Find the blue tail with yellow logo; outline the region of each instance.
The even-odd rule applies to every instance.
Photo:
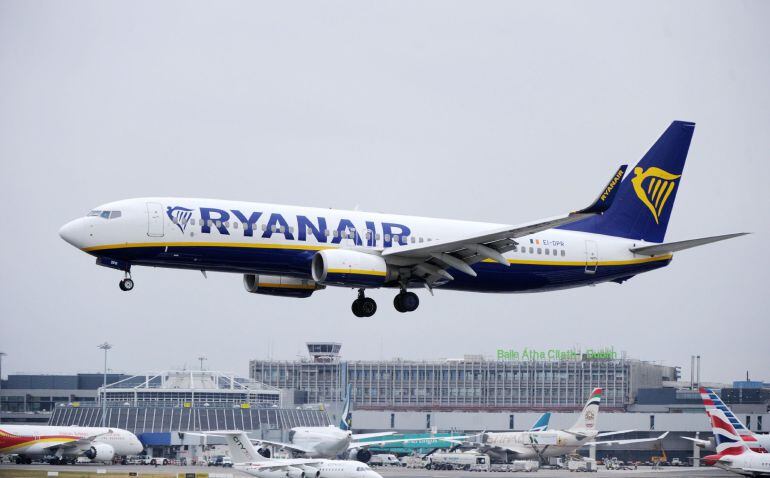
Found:
[[[694,129],[696,123],[681,121],[674,121],[621,183],[614,204],[604,214],[560,227],[564,229],[594,233],[659,243],[664,241],[666,230],[678,190]]]

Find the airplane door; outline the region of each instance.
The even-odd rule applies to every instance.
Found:
[[[589,274],[593,274],[596,272],[598,265],[598,246],[596,242],[591,240],[585,240],[586,252],[586,260],[585,273]]]
[[[148,222],[148,228],[147,235],[151,237],[164,237],[164,222],[162,206],[160,203],[149,202],[146,203]]]

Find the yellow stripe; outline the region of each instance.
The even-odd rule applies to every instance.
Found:
[[[367,270],[349,269],[329,269],[328,271],[329,273],[344,274],[354,274],[365,275],[386,276],[386,272],[378,271]]]
[[[224,242],[151,242],[147,243],[125,243],[94,246],[82,249],[86,252],[103,250],[152,247],[219,247],[242,248],[277,249],[296,250],[316,250],[333,249],[337,247],[333,246],[320,246],[298,245],[268,244]]]
[[[583,267],[586,265],[586,261],[547,261],[529,260],[509,259],[508,262],[512,264],[531,265],[556,266],[578,266]],[[615,261],[601,261],[596,265],[603,266],[607,266],[630,265],[671,259],[673,257],[672,253],[667,255],[654,257]],[[490,259],[486,259],[482,262],[495,263],[496,261]]]

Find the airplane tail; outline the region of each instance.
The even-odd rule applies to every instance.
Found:
[[[663,242],[671,213],[680,184],[684,166],[694,130],[695,123],[680,121],[674,121],[638,163],[630,175],[621,182],[613,205],[603,214],[560,227],[563,229],[594,233],[658,243]]]
[[[602,393],[602,388],[595,388],[591,394],[578,419],[569,431],[578,433],[596,430],[596,425]]]
[[[552,412],[544,412],[539,418],[532,426],[529,431],[534,432],[546,431],[548,429],[551,413]]]
[[[749,449],[722,410],[714,409],[709,412],[713,434],[715,438],[717,455],[721,456],[726,455],[741,455]]]
[[[764,453],[769,452],[759,442],[755,434],[743,424],[743,423],[711,388],[700,387],[699,391],[707,414],[711,418],[711,412],[716,409],[721,411],[745,444],[753,451],[760,453]]]
[[[350,408],[352,385],[348,384],[344,401],[343,409],[341,413],[339,427],[342,430],[348,431],[352,430],[352,414]]]
[[[254,463],[267,461],[267,459],[258,453],[245,432],[241,431],[215,431],[210,433],[211,436],[221,436],[225,438],[232,458],[234,463]]]

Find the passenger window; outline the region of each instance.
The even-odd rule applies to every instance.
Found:
[[[400,240],[399,236],[395,235],[393,237],[393,243],[398,244],[400,244]]]
[[[389,234],[385,234],[384,237],[385,242],[390,241],[390,236]]]
[[[545,248],[545,255],[550,255],[550,250],[547,248]]]
[[[423,243],[424,241],[423,237],[419,237],[418,241],[419,243]]]
[[[427,241],[430,242],[432,241],[432,238],[427,238]]]
[[[333,233],[333,237],[336,237],[334,238],[338,237],[339,233],[339,231],[338,230],[334,230]]]
[[[537,254],[542,254],[542,252],[541,248],[537,248]]]
[[[216,220],[216,222],[215,223],[217,228],[220,228],[222,224],[220,220]]]
[[[230,226],[230,225],[229,221],[226,221],[223,223],[225,228],[229,228]]]
[[[235,222],[233,222],[233,227],[234,229],[238,229],[239,223]]]
[[[378,242],[381,238],[381,236],[378,232],[376,235],[376,240],[378,240]]]
[[[264,233],[267,229],[266,224],[262,224],[261,228]]]
[[[565,250],[561,250],[561,256],[564,257],[565,255]]]
[[[289,226],[288,230],[290,234],[293,234],[294,232],[294,230],[293,226]]]
[[[270,229],[271,231],[272,232],[276,232],[277,229],[275,225],[272,225]]]
[[[534,253],[534,251],[533,247],[529,247],[529,253],[532,254]]]
[[[195,218],[191,218],[189,222],[190,222],[190,225],[194,226],[196,222]]]

